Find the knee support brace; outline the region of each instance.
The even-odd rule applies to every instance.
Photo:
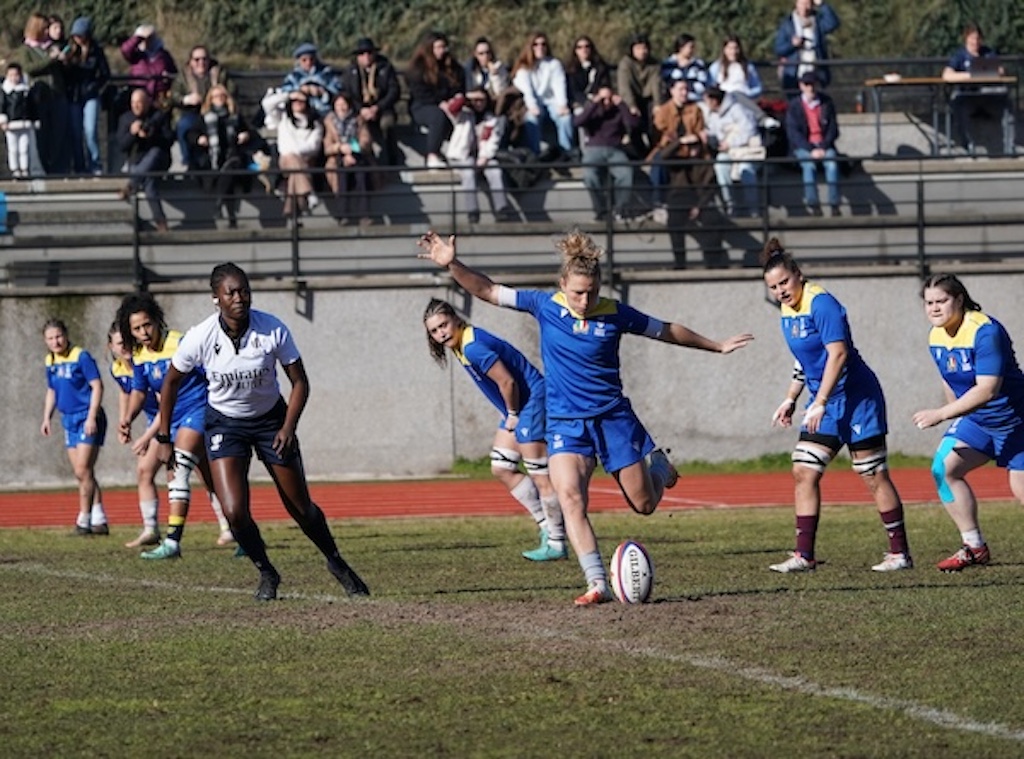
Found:
[[[193,454],[187,451],[174,448],[175,464],[172,477],[168,484],[169,500],[174,501],[189,503],[191,494],[190,475],[198,464],[198,458]]]
[[[490,450],[491,468],[504,469],[511,471],[518,471],[519,463],[522,458],[520,453],[514,450],[505,448],[495,447]]]
[[[945,459],[954,448],[956,443],[955,438],[946,436],[942,440],[935,453],[932,461],[931,470],[936,486],[938,495],[943,504],[949,504],[954,502],[954,496],[946,480]]]
[[[524,458],[523,461],[527,474],[531,476],[538,475],[547,476],[549,471],[548,466],[548,457],[543,457],[534,459],[530,458]]]
[[[798,442],[791,456],[792,464],[803,466],[814,470],[820,473],[823,473],[834,455],[826,449],[822,449],[811,445],[802,441]]]
[[[852,462],[852,468],[857,474],[862,476],[873,475],[879,472],[887,469],[887,449],[883,448],[871,455]]]

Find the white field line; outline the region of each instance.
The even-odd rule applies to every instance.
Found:
[[[1024,743],[1024,731],[993,722],[979,722],[949,711],[923,705],[912,701],[876,695],[851,688],[826,686],[795,676],[784,676],[759,667],[746,666],[720,657],[677,654],[649,647],[636,647],[626,643],[604,641],[605,645],[631,655],[682,664],[805,695],[858,703],[880,710],[900,712],[913,719],[956,731],[977,734]],[[77,571],[51,569],[39,564],[0,565],[0,570],[54,577],[170,590],[232,595],[249,595],[251,590],[214,586],[185,586],[174,582],[121,577]],[[347,601],[346,597],[324,594],[282,593],[278,598],[328,602]],[[538,637],[565,637],[564,631],[538,631]],[[588,638],[591,644],[598,641]]]
[[[946,710],[923,705],[912,701],[887,697],[860,691],[853,688],[825,686],[800,677],[780,675],[759,667],[750,667],[718,657],[676,654],[652,648],[635,648],[628,645],[617,646],[632,655],[681,663],[697,668],[714,671],[725,675],[806,695],[859,703],[883,711],[900,712],[913,719],[960,732],[973,733],[1018,742],[1024,742],[1024,731],[992,722],[979,722]]]

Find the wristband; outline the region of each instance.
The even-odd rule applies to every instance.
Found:
[[[169,444],[172,442],[169,434],[160,433],[158,432],[155,436],[156,442],[160,444]]]
[[[507,416],[512,417],[518,417],[519,415],[519,411],[509,410],[508,410],[506,414]]]

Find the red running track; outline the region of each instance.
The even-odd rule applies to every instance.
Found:
[[[387,481],[367,483],[311,484],[312,496],[330,519],[435,516],[508,515],[522,514],[522,508],[497,481],[455,480]],[[792,480],[789,473],[683,476],[661,503],[659,510],[674,509],[783,506],[792,504]],[[73,525],[77,509],[77,493],[73,491],[0,493],[0,527],[36,527]],[[849,470],[829,471],[821,483],[825,503],[870,504],[871,500],[859,477]],[[900,469],[891,473],[904,502],[938,502],[934,484],[928,470]],[[974,471],[969,479],[979,500],[1012,500],[1005,470],[990,466]],[[108,490],[103,499],[111,525],[137,525],[140,521],[135,490]],[[252,489],[253,515],[259,521],[289,519],[271,485],[257,484]],[[595,479],[591,486],[591,511],[628,509],[613,479],[606,477]],[[203,492],[196,493],[189,520],[208,523],[214,519]],[[165,516],[165,496],[160,518]]]

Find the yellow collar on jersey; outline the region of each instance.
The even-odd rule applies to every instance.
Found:
[[[805,282],[800,302],[797,309],[795,309],[787,304],[781,304],[782,316],[791,316],[806,315],[810,313],[812,301],[816,296],[827,292],[823,287],[811,282]]]
[[[60,355],[49,353],[46,358],[46,367],[67,363],[73,363],[77,362],[82,351],[80,347],[75,346],[71,347],[67,355]]]
[[[452,351],[461,364],[468,366],[470,363],[466,357],[464,352],[466,346],[470,344],[475,338],[475,333],[472,325],[466,324],[460,337],[459,344]]]
[[[582,315],[574,311],[570,306],[564,292],[559,291],[554,295],[553,300],[558,304],[566,308],[571,316],[575,319],[580,320],[584,320],[591,319],[598,316],[605,316],[613,314],[617,312],[618,302],[612,299],[601,297],[595,305],[586,315]]]
[[[990,317],[979,311],[969,310],[965,312],[964,317],[955,334],[951,335],[942,327],[933,327],[929,336],[930,344],[948,349],[971,347],[975,345],[976,334],[981,327],[991,323]]]

